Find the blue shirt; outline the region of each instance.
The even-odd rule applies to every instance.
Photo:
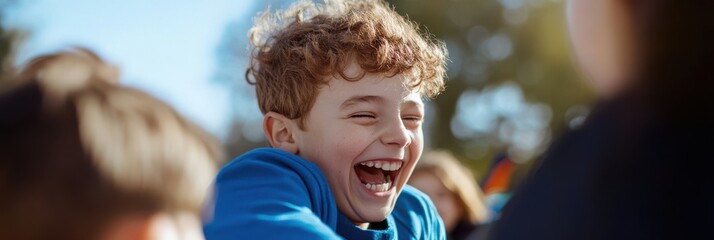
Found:
[[[249,152],[228,163],[218,174],[215,185],[215,199],[213,208],[208,211],[212,218],[204,225],[204,232],[208,240],[236,239],[373,239],[446,239],[443,224],[431,202],[424,194],[409,186],[404,187],[396,203],[393,211],[383,223],[387,226],[382,230],[362,229],[356,226],[337,210],[333,195],[321,170],[314,164],[293,154],[277,149],[261,148]]]

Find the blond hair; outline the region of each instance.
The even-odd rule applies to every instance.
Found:
[[[263,113],[274,112],[282,114],[291,119],[300,119],[299,125],[303,128],[303,118],[310,110],[317,96],[319,88],[328,82],[330,76],[340,77],[348,81],[358,81],[367,73],[381,73],[390,76],[403,74],[407,80],[406,84],[413,89],[417,89],[425,96],[432,97],[444,90],[446,52],[444,44],[420,32],[417,25],[401,16],[380,0],[326,0],[324,4],[318,4],[308,1],[300,1],[286,10],[273,13],[267,11],[257,17],[254,26],[250,31],[250,38],[253,46],[249,67],[246,74],[248,82],[255,84],[260,109]],[[346,76],[345,71],[346,65],[354,60],[365,71],[357,76]]]
[[[447,151],[441,150],[435,150],[424,154],[415,167],[414,174],[419,173],[430,173],[437,177],[444,186],[456,196],[464,208],[466,220],[473,224],[484,223],[488,218],[488,212],[482,190],[477,184],[470,170],[461,164],[454,155]]]
[[[53,199],[46,202],[47,208],[53,208],[35,219],[37,232],[70,231],[66,236],[93,238],[90,229],[99,229],[112,218],[127,213],[149,214],[155,212],[180,213],[189,212],[198,217],[210,188],[220,154],[219,146],[213,138],[183,118],[167,104],[139,90],[117,85],[118,71],[89,50],[76,49],[33,59],[17,77],[28,87],[39,89],[41,100],[37,112],[18,125],[17,133],[8,127],[8,138],[15,139],[2,149],[8,158],[20,165],[25,164],[41,172],[48,165],[75,166],[53,169],[41,175],[31,174],[20,177],[26,180],[16,182],[20,186],[3,185],[0,190],[18,195],[4,195],[18,200],[4,200],[3,205],[22,215],[22,202],[30,198],[34,201],[53,192],[46,186],[55,185],[64,190],[55,194]],[[64,229],[48,230],[53,221],[60,221]],[[73,222],[74,217],[61,214],[65,212],[87,217]],[[14,172],[2,172],[1,177],[10,179]],[[83,230],[73,229],[81,222]],[[68,175],[79,179],[64,179]],[[23,172],[18,166],[17,172]]]

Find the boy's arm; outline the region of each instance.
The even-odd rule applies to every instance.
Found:
[[[260,154],[250,153],[245,155],[248,159],[242,157],[223,168],[216,179],[216,193],[212,219],[204,227],[204,232],[208,240],[219,239],[340,239],[334,230],[336,219],[336,207],[330,201],[326,201],[324,194],[331,194],[325,183],[320,181],[321,175],[316,177],[312,169],[302,163],[294,162],[295,159],[286,159],[271,150]]]

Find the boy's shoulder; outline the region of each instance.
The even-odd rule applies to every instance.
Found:
[[[276,148],[259,148],[243,154],[224,166],[219,172],[216,178],[216,195],[225,198],[236,196],[244,201],[254,199],[258,201],[271,201],[271,199],[277,199],[300,205],[306,206],[317,212],[324,206],[334,206],[334,200],[326,179],[318,166],[294,154]],[[227,187],[237,190],[241,192],[229,193],[222,189]],[[329,215],[334,215],[330,210]]]
[[[237,157],[228,163],[219,171],[218,175],[219,179],[223,175],[228,174],[235,169],[248,165],[262,165],[269,168],[284,168],[296,170],[310,171],[319,170],[314,164],[286,151],[274,148],[258,148],[247,152]]]
[[[295,185],[295,187],[306,190],[312,193],[321,194],[329,194],[331,197],[331,191],[328,186],[325,176],[317,165],[294,154],[275,148],[257,148],[241,155],[225,165],[218,173],[216,179],[216,186],[228,181],[233,182],[250,182],[254,183],[275,182],[284,185]]]
[[[316,165],[293,154],[278,149],[260,148],[243,154],[224,166],[217,175],[215,182],[214,205],[206,211],[212,218],[204,224],[204,233],[208,239],[240,239],[262,236],[266,239],[292,239],[298,236],[320,239],[331,239],[338,236],[334,233],[337,219],[337,209],[331,192],[324,176]]]
[[[427,195],[409,185],[405,185],[397,201],[392,214],[395,220],[399,239],[445,239],[445,231],[443,223],[437,212],[435,207]]]

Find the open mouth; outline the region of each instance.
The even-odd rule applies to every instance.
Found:
[[[361,182],[366,188],[376,192],[384,192],[390,190],[395,182],[397,177],[400,172],[403,162],[399,160],[371,160],[358,163],[354,167],[356,174]]]

